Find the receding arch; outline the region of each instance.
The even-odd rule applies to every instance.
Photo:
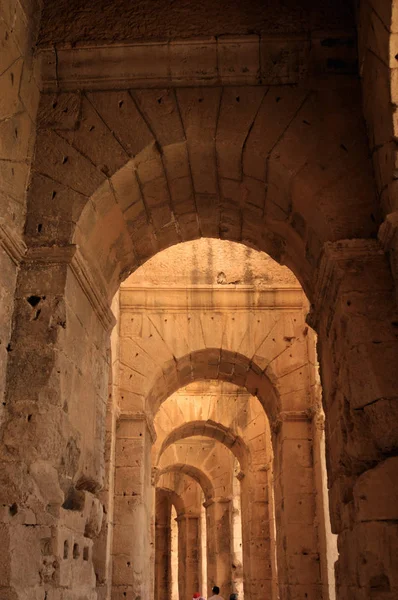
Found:
[[[185,507],[184,502],[181,496],[173,489],[162,486],[156,488],[156,492],[160,494],[160,496],[167,497],[170,501],[170,502],[174,507],[178,516],[182,515],[185,511]],[[156,510],[155,513],[156,515]]]
[[[232,87],[184,88],[165,90],[159,103],[159,90],[85,92],[76,98],[84,118],[75,123],[73,133],[60,136],[50,119],[38,133],[36,158],[32,168],[28,215],[28,243],[59,244],[77,243],[103,283],[104,291],[111,297],[125,277],[151,256],[173,244],[202,237],[213,237],[240,242],[269,254],[276,260],[292,269],[310,298],[317,265],[324,242],[375,235],[377,209],[364,129],[361,117],[359,86],[346,102],[339,90],[306,90],[293,86],[242,86]],[[54,228],[52,223],[62,213],[65,225],[61,231]],[[44,212],[47,218],[38,232],[38,220]],[[48,98],[50,108],[55,96],[51,94]],[[69,194],[67,207],[64,200],[65,193]]]
[[[198,436],[207,437],[218,441],[228,448],[238,460],[242,471],[246,470],[249,459],[249,450],[246,444],[242,438],[234,433],[230,428],[226,427],[221,424],[214,421],[209,420],[207,421],[193,421],[185,424],[173,430],[164,440],[157,456],[157,463],[159,462],[162,455],[168,447],[182,439]]]
[[[247,389],[250,394],[258,397],[270,421],[276,419],[279,409],[279,398],[277,390],[269,378],[254,361],[236,352],[213,348],[207,348],[189,354],[179,359],[172,361],[164,367],[162,376],[155,381],[147,396],[147,405],[155,414],[161,403],[176,390],[196,380],[217,380],[230,382]]]
[[[201,470],[193,465],[191,465],[180,463],[175,463],[171,465],[168,465],[162,469],[158,470],[156,474],[156,482],[163,475],[168,473],[179,472],[189,477],[198,483],[202,489],[206,499],[207,500],[214,498],[214,487],[209,477]]]

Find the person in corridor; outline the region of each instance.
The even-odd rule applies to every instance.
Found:
[[[213,586],[212,590],[213,594],[208,600],[224,600],[224,598],[219,594],[220,590],[221,589],[217,586]]]

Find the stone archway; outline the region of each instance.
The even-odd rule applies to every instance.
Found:
[[[41,126],[46,128],[46,99],[55,127],[39,136],[37,161],[32,172],[31,197],[27,220],[28,254],[20,240],[24,210],[13,211],[10,221],[17,240],[6,235],[4,245],[15,264],[12,268],[13,279],[21,262],[17,285],[13,331],[8,327],[3,352],[8,359],[5,415],[2,425],[2,438],[6,447],[5,454],[3,496],[5,506],[17,506],[27,511],[38,504],[44,516],[49,505],[59,509],[66,486],[79,480],[86,495],[101,486],[102,472],[100,450],[103,440],[104,399],[107,393],[103,365],[108,361],[101,349],[107,345],[110,322],[108,297],[120,277],[108,265],[103,274],[111,278],[113,285],[102,296],[99,270],[90,263],[92,256],[87,252],[88,266],[74,249],[66,247],[83,206],[103,179],[96,162],[80,161],[80,152],[63,153],[63,143],[69,148],[78,143],[79,133],[73,143],[60,142],[59,113],[63,127],[69,117],[62,110],[67,107],[74,120],[73,103],[80,106],[80,94],[60,92],[56,99],[44,98]],[[367,210],[375,204],[363,202],[365,216],[358,218],[362,210],[345,211],[333,196],[327,204],[333,217],[338,213],[343,224],[338,234],[333,226],[323,238],[317,228],[302,242],[298,240],[304,228],[300,217],[304,218],[308,235],[311,229],[301,211],[292,210],[287,219],[289,226],[277,225],[271,236],[270,250],[281,250],[287,263],[297,266],[292,257],[297,244],[301,280],[314,304],[313,323],[319,333],[325,407],[328,419],[329,469],[334,527],[340,536],[342,578],[349,583],[341,583],[341,597],[357,590],[368,596],[387,581],[394,594],[395,583],[385,547],[393,548],[389,532],[394,529],[395,516],[384,510],[368,512],[365,516],[356,510],[361,503],[357,485],[361,488],[364,480],[379,481],[380,476],[391,495],[395,493],[386,474],[391,466],[397,441],[391,427],[385,425],[387,410],[389,425],[395,420],[395,302],[391,274],[378,245],[372,241],[337,241],[346,238],[367,237],[375,232],[367,226],[373,212]],[[31,127],[28,112],[35,116],[35,108],[18,112],[14,121],[7,118],[1,133],[10,152],[6,159],[16,164],[3,169],[13,182],[13,167],[21,174],[30,153],[28,139]],[[381,178],[380,193],[387,185],[389,200],[395,201],[394,186],[390,176],[394,169],[394,142],[390,134],[391,112],[383,105],[376,115],[387,115],[388,133],[385,144],[376,149],[377,163],[382,165],[387,154],[389,175]],[[361,567],[360,553],[373,526],[388,540],[380,552],[370,552],[369,562],[375,569]],[[71,397],[88,407],[87,423],[97,422],[96,429],[83,443],[79,426],[80,414]],[[40,162],[67,170],[71,187],[62,179],[41,177],[52,173],[40,173]],[[131,250],[127,243],[112,254],[108,246],[101,257],[115,256],[132,269]],[[382,233],[386,249],[394,246],[394,219],[390,218]],[[229,228],[226,236],[233,235],[229,217],[234,225],[240,222],[233,207],[231,213],[223,211],[222,228]],[[381,34],[384,41],[392,28],[389,3],[386,18],[380,7],[373,4],[388,33]],[[33,553],[39,558],[41,534],[37,533]],[[5,584],[14,590],[20,586],[14,575]],[[309,178],[312,191],[315,178],[311,174],[302,185],[306,191]],[[310,256],[313,269],[303,265],[304,255]],[[79,165],[84,163],[87,182],[83,183]],[[21,371],[29,378],[29,387],[20,381]],[[75,137],[75,122],[64,137]],[[94,217],[101,219],[101,207],[99,202]],[[84,381],[79,369],[83,366],[89,380]],[[34,490],[28,499],[20,488]],[[97,229],[98,239],[110,227]],[[52,482],[53,495],[48,493],[48,476]],[[359,103],[355,101],[355,115],[361,115]],[[19,136],[12,132],[14,122],[18,124]],[[38,90],[33,77],[28,88]],[[11,28],[11,41],[20,34]],[[10,540],[17,533],[11,524]],[[47,519],[40,516],[39,522],[42,527]],[[286,239],[290,249],[285,253],[284,243]],[[360,172],[366,171],[366,163],[362,163]],[[355,560],[349,560],[351,551],[355,553]],[[332,162],[330,155],[326,157],[329,167]],[[381,462],[380,472],[373,466]],[[360,539],[358,547],[351,537]],[[107,147],[115,147],[108,138]],[[225,235],[220,226],[217,235]],[[357,585],[359,571],[362,584]],[[44,152],[40,158],[40,143]]]

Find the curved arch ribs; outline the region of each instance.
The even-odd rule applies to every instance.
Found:
[[[87,258],[95,264],[111,295],[125,276],[157,252],[175,243],[205,236],[238,241],[264,251],[291,267],[308,293],[323,243],[355,236],[366,237],[375,229],[371,217],[374,202],[366,153],[361,151],[365,139],[358,108],[350,92],[350,102],[344,102],[339,91],[335,93],[288,87],[242,86],[238,87],[189,88],[49,94],[43,95],[39,115],[40,122],[30,195],[28,237],[43,242],[77,242]],[[38,237],[39,203],[43,214],[43,196],[51,199]],[[61,217],[64,224],[61,232],[58,224]]]

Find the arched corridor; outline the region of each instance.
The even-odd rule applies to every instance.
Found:
[[[220,585],[225,599],[236,589],[241,600],[393,600],[398,596],[397,381],[397,247],[396,131],[397,13],[395,1],[286,0],[282,3],[257,0],[218,2],[95,0],[5,0],[0,7],[0,399],[0,598],[6,600],[137,600],[189,600],[196,591],[210,597],[212,585]]]

